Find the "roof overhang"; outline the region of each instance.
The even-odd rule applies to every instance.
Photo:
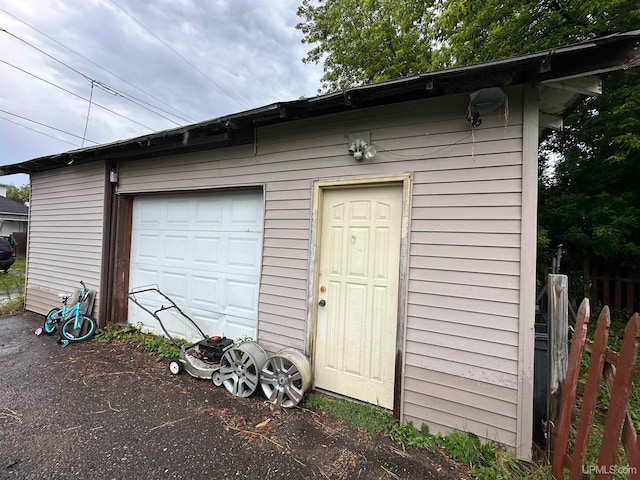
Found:
[[[171,155],[252,143],[257,127],[375,106],[454,94],[469,93],[482,88],[532,84],[539,84],[540,100],[541,128],[561,127],[563,116],[583,99],[601,91],[601,76],[611,71],[640,65],[640,29],[616,34],[573,45],[491,62],[444,70],[357,87],[311,98],[277,103],[183,127],[158,132],[130,139],[79,149],[0,167],[0,175],[37,172],[98,160],[130,160]]]

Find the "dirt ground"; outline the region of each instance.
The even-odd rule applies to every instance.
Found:
[[[158,362],[150,355],[120,343],[102,344],[93,341],[61,347],[55,343],[56,337],[37,336],[33,333],[43,320],[39,315],[28,315],[0,318],[0,464],[0,479],[90,478],[94,479],[237,478],[268,479],[272,478],[367,479],[470,479],[465,470],[441,454],[410,448],[404,451],[381,434],[368,434],[323,412],[300,408],[282,409],[267,402],[259,391],[247,399],[233,397],[225,388],[215,388],[210,381],[194,379],[185,373],[173,377],[168,371],[166,362]]]

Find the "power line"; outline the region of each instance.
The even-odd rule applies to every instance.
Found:
[[[74,137],[82,140],[82,137],[78,135],[62,130],[44,123],[36,121],[20,115],[1,109],[0,108],[0,112],[10,115],[14,116],[23,120],[37,124],[45,127]],[[100,143],[89,139],[85,140],[97,145]]]
[[[161,108],[148,104],[150,106],[182,120],[193,123],[196,121],[183,112],[165,102],[161,99],[135,85],[124,78],[111,71],[74,50],[21,19],[0,7],[0,10],[14,19],[39,33],[50,40],[90,63],[137,90],[173,110],[180,113],[180,115],[160,109]],[[131,97],[144,103],[144,101],[132,96]]]
[[[82,139],[82,147],[84,147],[85,140],[86,138],[86,134],[88,127],[93,96],[94,88],[94,83],[92,80],[91,86],[91,90],[87,114],[84,131]]]
[[[89,99],[85,98],[78,94],[34,74],[14,65],[10,63],[0,59],[0,63],[3,63],[26,74],[31,76],[46,83],[74,96],[84,101],[89,101]],[[128,117],[95,102],[92,104],[109,112],[143,127],[151,131],[154,131],[154,129]]]
[[[24,128],[56,140],[73,146],[76,147],[80,147],[80,145],[67,141],[46,133],[27,126],[14,121],[4,117],[0,116],[0,119],[16,125],[22,128]]]
[[[160,114],[155,111],[151,109],[152,108],[156,109],[173,116],[182,120],[188,121],[172,113],[150,104],[142,100],[135,97],[131,96],[112,87],[102,82],[96,81],[94,79],[93,83],[107,93],[120,97],[140,107],[153,113],[158,116],[178,126],[184,126],[181,124],[176,122],[170,118]],[[149,105],[151,108],[146,108],[143,104]]]
[[[0,28],[0,32],[3,32],[7,34],[21,42],[36,50],[48,57],[61,64],[90,81],[92,81],[92,79],[81,72],[59,60],[54,57],[46,52],[19,37],[15,35],[3,28]]]
[[[187,59],[159,37],[143,24],[139,21],[130,13],[113,0],[109,0],[112,3],[145,30],[168,49],[188,64],[197,72],[205,78],[215,86],[223,93],[227,96],[232,99],[242,107],[247,108],[240,100],[220,86],[220,85],[208,76]]]
[[[182,125],[169,118],[154,111],[132,100],[120,92],[116,88],[111,87],[104,83],[93,79],[41,49],[5,29],[0,28],[0,32],[4,32],[19,41],[34,49],[71,70],[84,78],[90,82],[93,89],[96,85],[112,95],[119,96],[164,119],[169,121],[175,125],[182,126]],[[163,111],[157,107],[151,106],[154,108]],[[169,112],[164,112],[172,115],[176,116]],[[146,103],[145,101],[139,100],[141,102]]]

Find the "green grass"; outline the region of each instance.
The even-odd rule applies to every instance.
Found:
[[[321,409],[326,411],[341,419],[348,421],[362,430],[373,433],[385,431],[392,424],[393,420],[391,414],[386,410],[376,406],[368,404],[361,404],[341,399],[328,399],[318,394],[310,394],[305,403],[306,407],[310,409]]]
[[[24,297],[25,275],[26,261],[17,259],[6,274],[0,272],[0,296],[4,297],[8,297],[8,300],[0,304],[0,316],[11,315],[24,311]]]
[[[95,335],[95,340],[102,343],[109,343],[114,341],[118,341],[130,344],[142,350],[150,353],[159,359],[173,359],[178,358],[180,351],[168,338],[150,333],[143,333],[140,329],[133,325],[126,325],[122,326],[109,323]],[[176,339],[177,343],[187,346],[192,344],[180,339]]]

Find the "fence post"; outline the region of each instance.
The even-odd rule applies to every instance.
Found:
[[[548,274],[548,297],[549,307],[548,330],[548,382],[547,412],[548,428],[548,450],[553,452],[556,430],[561,402],[561,395],[566,377],[568,357],[568,279],[566,275]]]

